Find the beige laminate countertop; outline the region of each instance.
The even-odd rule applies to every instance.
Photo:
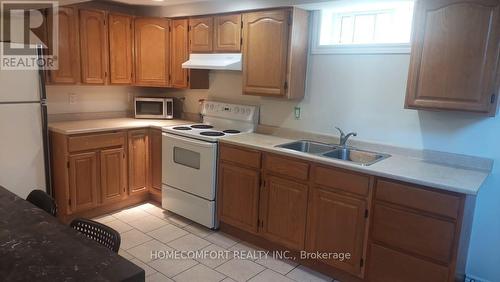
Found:
[[[231,144],[274,153],[291,156],[324,164],[360,172],[376,176],[384,177],[443,190],[451,191],[465,194],[476,195],[482,184],[489,175],[488,171],[469,169],[442,164],[429,162],[422,159],[400,155],[392,154],[391,157],[369,166],[362,166],[344,161],[332,159],[275,147],[274,146],[294,141],[294,140],[268,135],[253,133],[249,133],[221,138],[219,142]]]
[[[73,121],[49,123],[49,130],[67,135],[100,132],[117,130],[121,130],[150,127],[158,128],[177,125],[194,123],[192,121],[180,120],[176,119],[172,120],[139,119],[130,118],[116,118],[112,119],[101,119],[89,120]]]

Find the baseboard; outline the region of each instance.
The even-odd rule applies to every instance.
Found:
[[[492,282],[492,281],[485,279],[472,275],[468,274],[465,278],[465,282]]]

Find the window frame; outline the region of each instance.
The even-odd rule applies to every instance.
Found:
[[[412,34],[410,34],[410,43],[394,43],[360,44],[324,45],[320,45],[321,27],[321,10],[316,10],[312,12],[311,50],[311,54],[382,54],[410,54],[411,50]]]

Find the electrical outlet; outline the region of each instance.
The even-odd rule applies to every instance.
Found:
[[[296,120],[300,120],[301,118],[301,108],[297,106],[294,109],[295,118]]]
[[[72,105],[76,104],[78,99],[77,94],[73,93],[69,93],[68,96],[69,104]]]

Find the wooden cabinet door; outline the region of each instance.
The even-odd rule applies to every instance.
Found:
[[[304,246],[306,226],[306,221],[308,194],[308,185],[272,176],[265,178],[265,186],[261,198],[262,215],[261,216],[263,234],[270,240],[292,249],[297,250],[303,250]]]
[[[359,275],[361,271],[361,262],[364,246],[366,201],[355,198],[339,194],[319,187],[312,188],[311,197],[309,202],[307,234],[306,241],[306,250],[311,252],[338,253],[351,253],[351,259],[342,261],[334,259],[324,260],[325,263],[348,272],[355,275]]]
[[[221,221],[244,230],[255,233],[257,232],[258,224],[258,211],[260,183],[260,175],[259,171],[240,167],[224,163],[221,163],[219,169],[219,187],[218,194],[219,216]]]
[[[179,19],[177,20],[172,20],[171,23],[172,30],[171,35],[171,46],[170,50],[171,60],[171,83],[172,87],[177,88],[187,88],[189,84],[188,77],[188,70],[182,68],[182,64],[189,59],[188,44],[188,19]]]
[[[132,23],[133,17],[131,16],[119,14],[109,14],[108,19],[109,47],[109,60],[110,82],[112,84],[133,84],[133,38]]]
[[[416,2],[415,15],[413,26],[413,42],[406,100],[407,108],[426,109],[457,110],[487,113],[496,109],[497,81],[500,35],[500,2],[485,0],[466,0],[462,1],[452,0],[424,0]]]
[[[193,18],[189,19],[189,36],[190,52],[197,53],[195,52],[204,53],[209,53],[213,51],[213,17],[201,17],[199,18]]]
[[[54,54],[57,66],[57,70],[50,70],[48,80],[52,84],[76,84],[80,82],[80,64],[79,47],[78,16],[76,8],[66,7],[59,7],[57,12],[58,28],[58,34],[53,34],[51,23],[55,20],[54,17],[53,10],[49,10],[48,15],[49,20],[48,33],[49,38],[53,38],[54,36],[58,36],[58,46],[49,45],[50,49],[54,51],[57,48],[57,54]],[[52,40],[49,40],[49,44],[52,44]]]
[[[102,203],[106,203],[122,199],[126,194],[126,175],[127,171],[125,153],[125,148],[118,148],[114,149],[101,150],[100,154],[100,175],[101,179],[100,183],[101,193],[101,199]]]
[[[217,52],[240,52],[241,48],[241,34],[242,18],[241,14],[230,15],[216,16],[214,19],[215,36],[214,51]]]
[[[98,205],[98,185],[97,178],[98,180],[97,161],[97,152],[90,152],[88,153],[77,154],[69,156],[69,188],[70,192],[69,209],[67,209],[73,213],[90,209]]]
[[[153,129],[150,131],[150,135],[151,165],[150,169],[151,171],[151,188],[157,192],[161,192],[162,186],[162,130]]]
[[[289,10],[273,10],[271,11],[266,11],[243,14],[243,90],[244,94],[251,95],[271,96],[280,97],[285,96],[285,86],[287,67],[287,60],[289,29],[288,21],[289,15]]]
[[[107,52],[108,48],[107,39],[106,16],[106,12],[95,10],[80,10],[80,20],[79,24],[80,30],[81,69],[82,75],[82,83],[89,84],[105,84],[107,79],[108,66],[107,59]]]
[[[138,130],[131,130],[128,134],[128,147],[129,155],[128,153],[129,163],[129,193],[132,194],[140,192],[147,192],[149,185],[149,142],[148,129],[142,129]]]
[[[162,87],[167,87],[170,85],[169,78],[169,67],[170,63],[169,50],[169,20],[161,18],[135,18],[135,28],[135,85],[141,86]]]

